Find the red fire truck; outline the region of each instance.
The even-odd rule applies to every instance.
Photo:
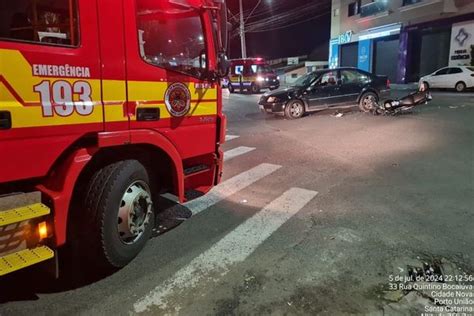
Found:
[[[121,268],[137,255],[150,237],[154,223],[157,196],[168,191],[184,202],[188,191],[208,192],[221,179],[223,156],[220,146],[225,141],[226,119],[222,112],[220,78],[226,76],[227,61],[224,50],[227,41],[226,0],[26,0],[1,3],[0,19],[0,194],[6,205],[16,205],[0,212],[0,276],[54,258],[61,247],[70,246],[83,257],[93,258],[94,265]],[[11,195],[19,192],[37,192],[41,199],[29,205],[17,205],[23,195]]]

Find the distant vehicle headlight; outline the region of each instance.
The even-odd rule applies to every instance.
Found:
[[[280,76],[277,76],[277,80],[280,80]]]
[[[272,96],[268,98],[267,101],[269,103],[274,103],[278,101],[279,100],[275,97]]]
[[[262,77],[257,77],[257,81],[260,82],[264,81],[265,79]]]

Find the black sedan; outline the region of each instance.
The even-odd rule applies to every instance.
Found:
[[[333,106],[337,106],[353,104],[359,104],[360,111],[369,112],[373,107],[375,102],[389,94],[390,83],[386,76],[378,76],[359,69],[351,68],[340,68],[338,69],[330,69],[312,72],[301,77],[289,88],[266,93],[261,98],[259,104],[261,110],[267,113],[279,113],[283,114],[290,119],[296,119],[302,117],[305,113],[325,109]]]

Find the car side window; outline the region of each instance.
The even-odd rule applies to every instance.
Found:
[[[370,82],[370,78],[365,74],[357,71],[347,70],[342,70],[341,72],[341,76],[342,84],[365,84],[369,82]]]
[[[443,69],[442,69],[436,72],[435,75],[436,76],[442,75],[446,75],[448,72],[449,68],[445,68]]]
[[[323,86],[330,86],[337,85],[337,71],[331,71],[322,75],[320,82],[320,85]]]
[[[449,68],[449,74],[458,74],[463,72],[461,68]]]

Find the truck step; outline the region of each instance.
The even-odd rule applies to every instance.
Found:
[[[20,222],[39,217],[47,215],[50,213],[50,208],[43,204],[39,203],[30,205],[5,211],[0,211],[0,227]]]
[[[27,249],[1,257],[0,258],[0,277],[7,274],[53,258],[55,253],[51,249],[46,246],[40,246],[33,249]]]
[[[209,171],[210,169],[209,165],[201,164],[199,165],[193,166],[185,169],[184,172],[184,173],[186,177],[196,175],[200,173]]]

